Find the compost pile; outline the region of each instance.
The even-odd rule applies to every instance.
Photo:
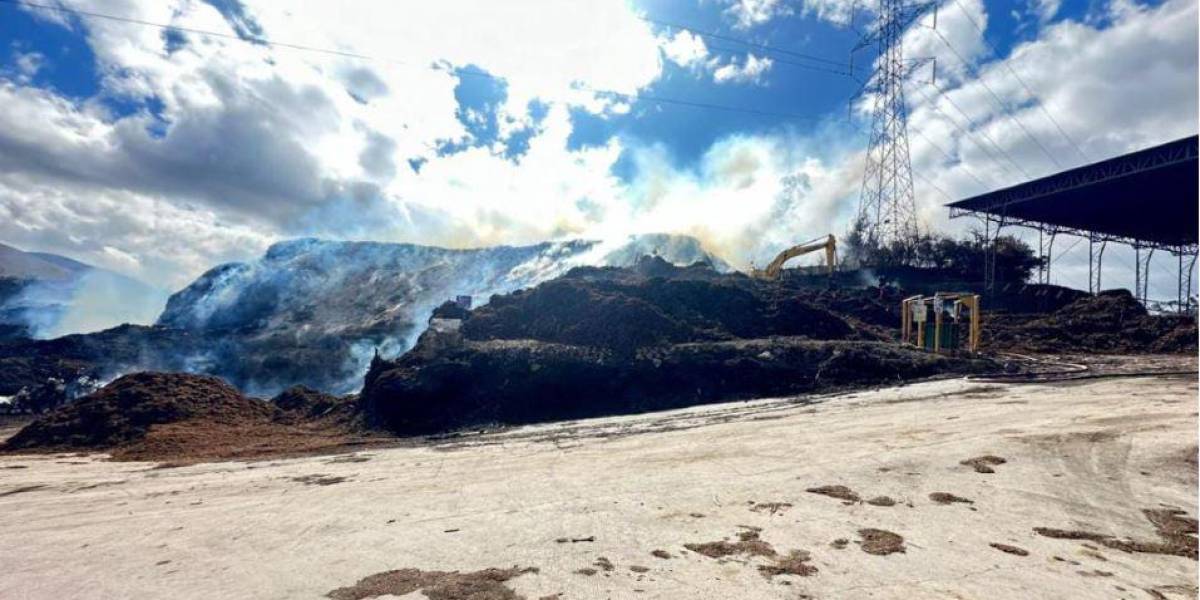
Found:
[[[793,394],[914,379],[942,373],[976,372],[993,367],[988,361],[933,355],[880,341],[886,336],[848,322],[882,322],[891,315],[866,290],[839,292],[812,291],[798,294],[781,283],[755,280],[739,274],[721,274],[699,266],[678,268],[648,257],[630,269],[581,268],[531,289],[491,298],[488,304],[469,313],[457,331],[429,329],[410,352],[394,361],[375,360],[370,368],[360,402],[369,423],[400,434],[423,434],[477,425],[522,423],[641,412],[737,399]],[[821,305],[859,307],[844,318]]]
[[[3,448],[8,451],[53,450],[109,450],[115,458],[130,460],[165,460],[185,462],[266,455],[295,454],[327,450],[354,443],[359,436],[352,416],[354,401],[296,389],[281,395],[285,409],[267,401],[246,397],[217,377],[177,373],[140,373],[123,376],[94,393],[39,417],[7,441]]]
[[[1130,354],[1153,353],[1195,353],[1197,348],[1197,329],[1195,320],[1191,317],[1172,315],[1152,315],[1126,290],[1111,290],[1092,296],[1085,296],[1047,315],[994,315],[985,322],[983,344],[986,349],[1038,353],[1089,353]]]

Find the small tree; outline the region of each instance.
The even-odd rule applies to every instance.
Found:
[[[899,240],[886,244],[874,243],[866,238],[862,224],[856,221],[846,238],[848,264],[867,267],[893,267],[906,266],[941,271],[948,277],[970,280],[981,279],[984,273],[985,260],[989,247],[986,236],[974,230],[961,240],[942,235],[924,234],[910,240]],[[994,240],[997,280],[1026,282],[1043,262],[1026,242],[1011,236],[1000,236]]]

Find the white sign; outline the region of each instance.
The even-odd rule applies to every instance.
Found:
[[[912,304],[913,321],[917,323],[924,323],[927,319],[927,306],[923,303],[917,302]]]

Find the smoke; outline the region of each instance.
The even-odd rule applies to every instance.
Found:
[[[139,324],[152,323],[165,305],[167,296],[165,292],[105,271],[94,270],[86,273],[79,279],[63,314],[53,326],[38,332],[45,337],[52,338],[74,333],[88,333],[102,330],[126,323]]]
[[[706,251],[716,255],[738,270],[766,263],[783,248],[829,233],[841,234],[853,213],[861,177],[861,152],[849,149],[848,142],[854,138],[832,125],[809,137],[781,134],[761,136],[732,136],[716,142],[702,157],[696,169],[677,168],[665,149],[658,147],[632,149],[634,175],[618,201],[607,205],[593,231],[601,237],[616,237],[628,233],[666,232],[697,239]]]
[[[645,254],[656,255],[676,264],[709,263],[720,269],[729,269],[721,259],[706,252],[697,239],[658,234],[624,237],[609,241],[577,240],[459,250],[407,244],[326,241],[306,239],[277,243],[256,261],[217,266],[171,297],[157,323],[170,331],[184,331],[201,342],[191,347],[159,347],[162,355],[149,358],[154,364],[222,376],[248,393],[271,395],[298,382],[338,394],[357,390],[375,352],[386,359],[396,357],[414,345],[436,307],[457,295],[471,295],[476,306],[488,302],[492,296],[530,287],[583,265],[628,266]]]
[[[107,271],[91,269],[69,279],[24,280],[20,290],[0,303],[0,316],[4,321],[23,325],[31,337],[42,339],[54,338],[70,334],[95,332],[127,323],[144,324],[153,322],[166,303],[167,294],[160,290]]]

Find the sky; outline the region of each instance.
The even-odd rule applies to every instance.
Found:
[[[58,253],[174,290],[218,263],[257,257],[272,242],[302,236],[470,247],[576,238],[607,239],[635,233],[669,232],[693,235],[736,267],[762,264],[787,245],[845,230],[857,208],[870,119],[869,98],[858,93],[874,60],[873,48],[851,53],[874,14],[853,0],[442,0],[436,2],[248,0],[38,0],[40,7],[3,0],[0,9],[0,243]],[[947,216],[946,202],[1197,133],[1197,0],[945,0],[911,26],[904,35],[905,56],[918,60],[905,85],[915,187],[922,229],[958,234],[976,224]],[[1087,246],[1069,239],[1057,242],[1056,283],[1087,288]],[[1105,256],[1105,286],[1132,286],[1132,251],[1110,247]],[[1160,255],[1152,267],[1152,297],[1174,298],[1175,261]]]

